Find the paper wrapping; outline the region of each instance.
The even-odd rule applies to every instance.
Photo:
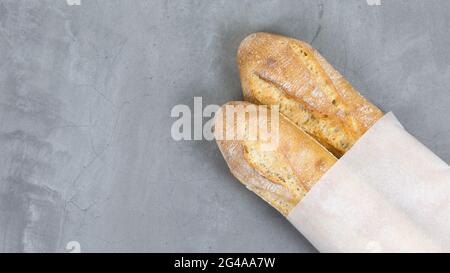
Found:
[[[320,252],[448,252],[450,248],[450,167],[405,130],[393,114],[388,113],[370,128],[366,133],[320,180],[297,206],[288,215],[289,220]]]

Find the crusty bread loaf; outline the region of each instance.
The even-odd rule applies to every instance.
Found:
[[[313,137],[338,157],[342,156],[383,114],[378,108],[369,102],[358,93],[341,74],[334,69],[318,52],[305,42],[285,37],[267,33],[256,33],[250,35],[242,41],[238,51],[238,62],[243,90],[245,100],[259,104],[280,106],[280,112]]]
[[[291,210],[330,167],[338,160],[320,144],[282,115],[278,116],[277,144],[271,149],[263,149],[262,145],[266,142],[260,138],[250,138],[249,128],[252,121],[257,123],[261,120],[255,120],[255,116],[245,115],[245,119],[239,120],[235,118],[228,119],[226,114],[231,115],[225,110],[227,106],[256,106],[246,102],[229,102],[223,106],[216,115],[215,124],[215,136],[219,147],[233,175],[249,189],[254,192],[274,207],[284,215],[288,215]],[[236,132],[241,129],[245,132],[242,139],[229,139],[225,137],[229,131]],[[267,111],[267,124],[274,122],[271,117],[271,109],[260,105]],[[237,110],[238,115],[246,109],[242,107]],[[257,112],[260,118],[262,111],[258,107]]]

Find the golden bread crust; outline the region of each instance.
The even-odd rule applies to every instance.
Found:
[[[334,154],[340,158],[383,114],[379,109],[359,94],[340,73],[335,70],[316,50],[306,43],[298,40],[267,33],[253,33],[243,40],[238,51],[238,62],[243,90],[244,98],[253,103],[268,105],[280,105],[280,112],[317,140]]]
[[[316,141],[296,126],[290,121],[281,115],[279,117],[278,143],[273,150],[262,150],[262,141],[249,139],[247,133],[243,139],[233,140],[222,139],[228,130],[235,130],[239,127],[248,128],[251,117],[246,118],[243,122],[239,122],[235,119],[230,121],[226,118],[225,106],[230,105],[238,105],[247,106],[252,104],[245,102],[229,102],[223,106],[216,116],[215,128],[223,128],[222,132],[215,131],[217,143],[233,175],[249,189],[254,192],[286,216],[328,169],[336,162],[336,158]],[[268,114],[267,124],[273,122]],[[239,111],[244,111],[242,107]]]

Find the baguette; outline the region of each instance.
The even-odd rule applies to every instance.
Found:
[[[267,105],[279,105],[281,113],[306,132],[312,136],[336,156],[340,157],[384,114],[379,109],[359,94],[342,75],[331,66],[320,54],[307,43],[294,39],[267,33],[256,33],[250,35],[242,41],[238,51],[238,62],[243,91],[244,99],[253,103]]]
[[[249,136],[249,124],[256,121],[251,117],[247,115],[244,120],[239,121],[235,118],[227,119],[226,106],[257,106],[247,102],[228,102],[217,112],[215,120],[215,135],[218,146],[226,161],[232,174],[250,190],[254,192],[284,215],[287,216],[293,207],[299,203],[305,195],[320,178],[337,160],[334,156],[316,141],[283,116],[279,114],[277,143],[272,150],[262,149],[263,140],[259,138],[253,140]],[[240,127],[245,133],[242,139],[224,139],[228,131],[236,132]],[[270,114],[273,109],[260,105],[268,110],[267,125],[273,122]],[[242,107],[237,110],[239,116],[246,109]],[[261,108],[257,108],[258,116],[261,115]]]

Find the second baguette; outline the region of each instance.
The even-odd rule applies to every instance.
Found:
[[[223,106],[216,116],[215,125],[215,134],[217,143],[233,175],[249,189],[261,197],[284,215],[288,215],[292,208],[300,202],[304,196],[320,178],[337,160],[333,155],[312,138],[281,115],[279,115],[278,143],[273,150],[266,150],[261,147],[263,143],[260,139],[250,140],[249,135],[249,124],[256,121],[248,116],[243,120],[238,121],[236,118],[226,119],[229,114],[226,110],[227,106],[242,106],[234,113],[241,114],[246,111],[245,106],[252,106],[247,102],[229,102]],[[237,132],[240,127],[245,133],[242,139],[226,139],[227,132]],[[268,114],[267,124],[274,122]],[[261,115],[259,109],[257,115]],[[268,113],[271,111],[269,107]]]

